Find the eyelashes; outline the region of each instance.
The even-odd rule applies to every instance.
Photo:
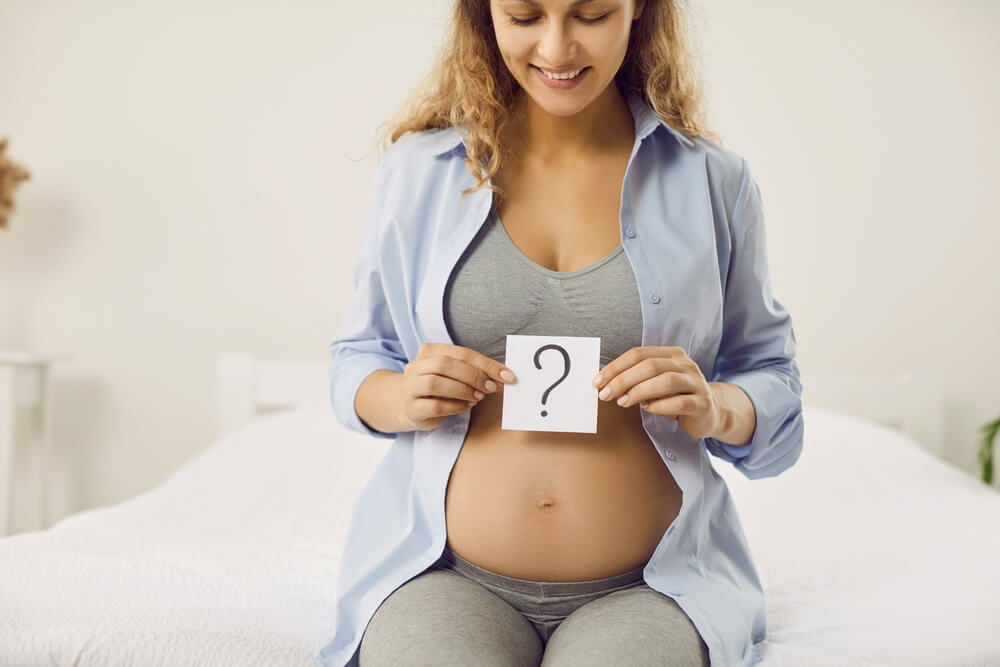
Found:
[[[530,19],[519,19],[513,16],[509,16],[510,22],[515,25],[530,25],[536,22],[538,19],[537,17]],[[599,23],[607,19],[610,13],[593,19],[588,19],[580,17],[580,20],[586,24],[594,24]]]

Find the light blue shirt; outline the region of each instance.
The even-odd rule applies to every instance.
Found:
[[[670,127],[635,93],[626,97],[635,122],[635,139],[621,191],[620,236],[642,300],[642,346],[680,346],[709,380],[736,384],[748,394],[756,412],[756,430],[747,446],[689,437],[675,420],[641,410],[644,429],[683,492],[683,508],[661,538],[642,575],[650,587],[676,600],[708,645],[712,665],[752,665],[762,658],[757,643],[765,638],[766,622],[763,590],[729,488],[713,467],[713,457],[734,466],[751,480],[778,475],[796,462],[802,450],[804,429],[795,336],[790,315],[770,291],[762,197],[745,158],[703,137],[691,139]],[[435,430],[384,433],[370,429],[354,411],[354,398],[361,382],[376,369],[402,371],[424,342],[451,342],[444,318],[443,299],[447,279],[490,211],[493,193],[485,188],[467,196],[464,208],[460,193],[474,184],[465,164],[465,138],[455,127],[407,133],[386,149],[379,165],[375,191],[363,228],[354,276],[355,294],[345,327],[331,343],[330,391],[333,410],[340,423],[355,431],[394,440],[353,506],[338,576],[334,636],[313,658],[318,666],[357,665],[357,650],[368,622],[387,595],[439,559],[446,543],[445,488],[469,427],[469,411],[449,416]]]

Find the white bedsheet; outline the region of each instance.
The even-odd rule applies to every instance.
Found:
[[[731,466],[715,466],[730,486],[759,569],[767,603],[768,629],[761,665],[783,667],[806,665],[1000,665],[1000,493],[920,448],[916,443],[894,430],[842,414],[806,406],[806,441],[801,459],[785,473],[770,479],[748,480]]]
[[[48,530],[0,538],[0,665],[312,665],[311,655],[331,637],[337,568],[351,504],[389,444],[342,429],[324,401],[262,418],[221,439],[152,490],[124,502],[67,517]],[[751,481],[717,458],[712,462],[733,490],[766,589],[769,634],[763,652],[765,667],[823,665],[1000,665],[1000,494],[922,450],[902,435],[865,421],[806,406],[806,445],[798,464],[778,478]]]

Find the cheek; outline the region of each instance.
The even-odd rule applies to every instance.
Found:
[[[523,33],[508,33],[501,33],[498,39],[498,45],[507,58],[511,60],[522,60],[526,58],[530,55],[531,47],[531,40]]]
[[[619,62],[623,59],[628,47],[629,37],[629,32],[612,32],[605,36],[594,52],[605,54],[608,61],[612,61]]]
[[[523,67],[530,61],[532,54],[531,45],[530,41],[523,37],[518,37],[513,35],[500,33],[497,40],[498,47],[503,58],[507,65],[512,68]]]

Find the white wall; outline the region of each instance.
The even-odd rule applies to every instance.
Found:
[[[276,359],[324,362],[349,306],[354,255],[377,164],[373,134],[427,68],[450,19],[451,2],[164,2],[0,0],[0,135],[12,138],[8,153],[34,174],[18,191],[13,227],[0,233],[0,347],[69,354],[73,361],[55,368],[51,518],[125,499],[157,484],[213,441],[215,355],[226,349]],[[711,124],[729,147],[750,159],[765,200],[773,291],[793,314],[806,392],[810,373],[890,373],[914,370],[938,377],[947,397],[946,459],[974,473],[979,426],[1000,413],[1000,362],[992,352],[1000,336],[999,230],[987,187],[996,184],[998,81],[1000,6],[990,1],[839,3],[719,0],[697,5]],[[12,530],[30,519],[26,453],[20,451]]]

